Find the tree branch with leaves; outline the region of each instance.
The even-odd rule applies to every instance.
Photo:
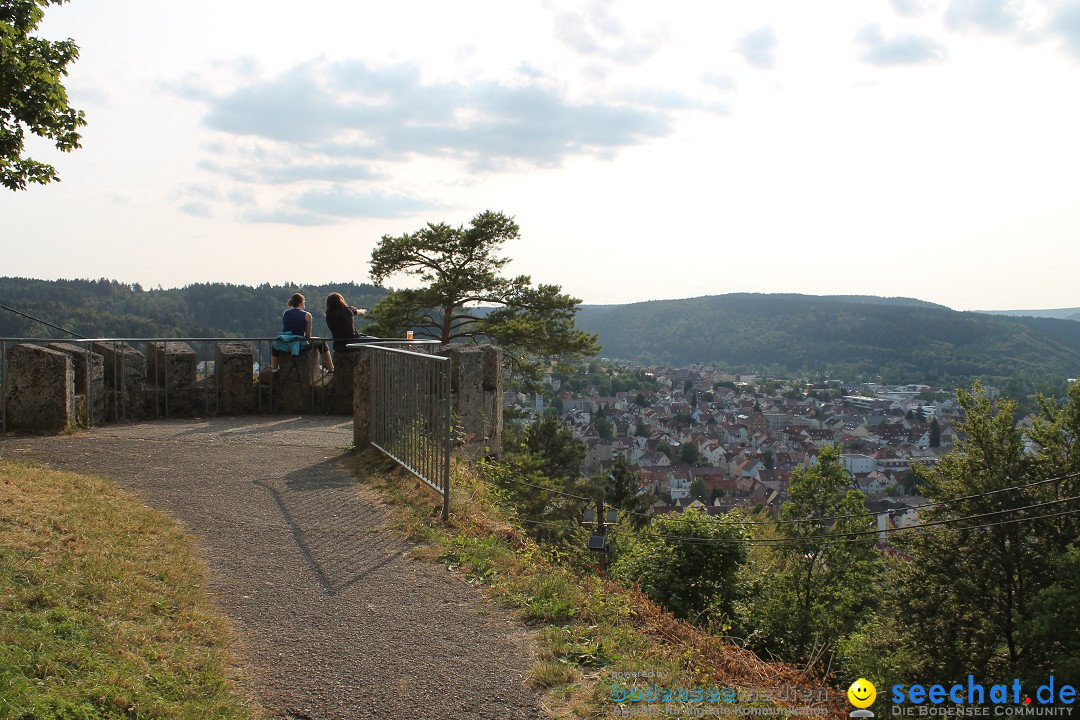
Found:
[[[514,219],[499,212],[485,211],[474,217],[467,226],[453,227],[444,223],[430,223],[418,231],[397,236],[384,235],[371,254],[371,279],[378,285],[395,276],[411,277],[427,284],[423,288],[392,290],[368,315],[375,321],[368,331],[387,336],[399,336],[411,328],[418,336],[438,339],[444,343],[489,341],[502,347],[510,365],[530,380],[538,377],[537,358],[560,356],[583,357],[597,353],[596,336],[577,329],[574,320],[581,300],[562,293],[560,285],[534,284],[527,274],[509,278],[499,274],[511,260],[498,252],[506,241],[520,238],[520,230]]]
[[[62,79],[67,73],[67,65],[78,57],[78,48],[73,40],[48,41],[31,35],[43,18],[45,6],[62,3],[66,0],[0,0],[0,184],[12,190],[24,190],[28,183],[45,184],[59,179],[55,167],[24,155],[24,144],[26,131],[53,141],[57,149],[67,152],[80,147],[79,128],[86,124],[84,113],[70,107]]]

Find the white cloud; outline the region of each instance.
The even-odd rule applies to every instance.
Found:
[[[962,31],[979,31],[997,34],[1009,33],[1017,29],[1020,22],[1020,14],[1013,0],[951,0],[945,12],[945,21],[950,29]]]
[[[946,51],[943,45],[927,35],[911,33],[902,33],[886,38],[877,24],[865,25],[856,36],[856,42],[863,46],[861,57],[863,61],[873,65],[882,66],[921,65],[941,62],[946,56]]]
[[[1059,5],[1050,23],[1050,30],[1062,40],[1065,49],[1076,59],[1080,62],[1080,2],[1074,0],[1070,2],[1066,2]]]
[[[554,17],[554,35],[562,43],[581,55],[600,57],[620,64],[634,66],[649,60],[659,51],[666,41],[666,35],[662,27],[637,33],[627,30],[620,18],[613,12],[614,0],[593,0],[572,11],[559,13]]]
[[[775,53],[777,45],[777,38],[773,29],[766,26],[747,33],[738,42],[737,49],[747,62],[755,67],[763,69],[770,69],[774,67],[776,62]]]

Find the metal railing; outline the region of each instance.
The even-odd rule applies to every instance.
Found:
[[[207,416],[221,414],[221,375],[216,370],[217,346],[223,342],[250,345],[252,352],[251,411],[260,412],[274,408],[274,382],[258,382],[257,374],[264,368],[269,368],[273,338],[168,338],[154,337],[132,338],[34,338],[0,337],[0,431],[8,431],[9,362],[11,350],[17,345],[28,344],[48,347],[63,346],[79,367],[76,380],[77,392],[85,406],[76,421],[88,428],[103,422],[166,418],[171,416],[170,407],[178,402],[178,389],[168,381],[169,344],[185,343],[196,353],[195,375],[185,390],[187,402],[197,402]],[[312,407],[316,398],[314,382],[311,389]],[[160,352],[150,353],[150,345],[160,346]]]
[[[371,384],[370,425],[371,444],[410,472],[441,495],[443,500],[442,519],[448,519],[450,498],[450,472],[452,405],[451,398],[451,358],[388,346],[396,343],[380,342],[349,346],[369,351]],[[409,346],[426,341],[408,341]]]

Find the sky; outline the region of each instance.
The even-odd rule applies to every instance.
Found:
[[[197,282],[280,283],[368,282],[370,253],[382,236],[413,232],[431,221],[460,225],[486,209],[515,216],[522,236],[504,245],[510,272],[553,284],[590,305],[744,292],[912,296],[962,310],[1076,307],[1080,299],[1080,0],[758,0],[738,3],[626,2],[619,0],[400,0],[396,2],[239,0],[160,3],[131,0],[76,0],[48,9],[38,34],[51,39],[73,38],[82,49],[65,82],[73,105],[87,113],[81,149],[65,155],[43,141],[27,142],[31,157],[55,164],[63,182],[0,194],[0,275],[45,278],[111,278],[150,287],[175,287]]]

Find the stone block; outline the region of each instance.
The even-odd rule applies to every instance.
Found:
[[[501,452],[502,432],[503,426],[501,349],[491,345],[478,346],[448,345],[439,350],[440,355],[451,358],[452,362],[451,388],[457,425],[466,451],[475,454],[496,454]]]
[[[370,351],[363,350],[355,353],[356,361],[353,371],[353,394],[354,444],[355,449],[360,450],[367,448],[371,441],[371,374]]]
[[[175,389],[194,385],[197,377],[197,368],[198,362],[196,353],[186,342],[176,341],[148,343],[146,360],[148,369],[153,373],[156,387],[170,391]]]
[[[157,417],[185,417],[200,416],[206,413],[208,401],[207,388],[197,385],[198,367],[197,353],[184,341],[163,341],[148,343],[146,361],[148,373],[152,381],[151,399],[147,401],[147,411]]]
[[[215,352],[215,361],[214,370],[217,382],[218,404],[218,411],[223,414],[242,414],[251,412],[255,404],[255,388],[253,379],[254,353],[250,344],[238,342],[218,343]]]
[[[273,373],[273,410],[291,413],[300,412],[311,412],[313,408],[313,386],[319,367],[317,353],[313,350],[306,350],[295,356],[283,354],[278,357],[278,372]]]
[[[148,395],[145,391],[146,371],[146,357],[134,347],[124,342],[101,342],[93,344],[93,351],[102,355],[104,364],[105,404],[106,420],[111,421],[129,421],[145,419],[148,415],[147,411]]]
[[[8,427],[34,432],[60,433],[74,426],[76,408],[73,363],[67,354],[46,347],[29,344],[20,344],[10,349],[7,357],[8,391],[6,411]]]
[[[51,343],[47,347],[67,354],[71,359],[73,364],[75,393],[76,397],[78,423],[93,427],[106,421],[106,390],[104,380],[104,358],[99,352],[87,352],[88,348],[85,344],[67,343]],[[92,413],[88,414],[86,409],[92,405]],[[87,371],[88,363],[90,368],[89,377]]]
[[[355,378],[357,368],[366,352],[362,351],[353,352],[338,352],[334,354],[334,364],[335,372],[330,376],[325,388],[323,399],[323,411],[330,414],[347,415],[353,414],[355,397]]]

